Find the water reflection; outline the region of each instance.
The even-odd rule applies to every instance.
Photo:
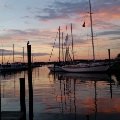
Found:
[[[52,73],[46,68],[48,67],[39,67],[41,68],[37,68],[33,69],[32,73],[33,81],[32,79],[33,87],[33,98],[34,120],[50,120],[48,119],[54,120],[58,120],[56,119],[63,120],[108,120],[106,119],[113,120],[119,120],[120,118],[120,77],[117,73],[117,75],[99,74],[87,74],[73,73],[75,74],[67,73]],[[19,78],[21,78],[25,76],[26,81],[26,104],[27,120],[29,120],[29,99],[28,88],[27,71],[25,72],[26,71],[18,73],[12,74],[10,74],[0,75],[1,83],[1,90],[2,106],[2,110],[19,110]]]
[[[115,95],[113,95],[113,89],[116,90],[115,86],[116,84],[115,78],[117,78],[117,77],[113,75],[103,74],[95,74],[67,73],[61,73],[63,72],[57,73],[59,72],[53,73],[51,72],[48,74],[54,76],[54,80],[59,80],[60,89],[61,95],[60,93],[61,113],[64,114],[69,114],[69,115],[68,119],[70,117],[75,120],[81,118],[86,118],[86,120],[89,120],[91,117],[91,120],[98,120],[100,116],[102,118],[102,117],[104,113],[105,118],[102,119],[107,119],[108,118],[111,120],[113,120],[113,118],[111,119],[110,117],[111,115],[115,117],[116,118],[120,118],[119,114],[120,112],[120,107],[116,107],[117,102],[120,106],[120,104],[120,100],[116,99],[119,97]],[[109,104],[111,104],[112,102],[112,106],[110,108]],[[107,90],[107,94],[106,96],[106,92]],[[120,82],[118,81],[117,81],[118,83]],[[73,117],[74,115],[74,119]]]

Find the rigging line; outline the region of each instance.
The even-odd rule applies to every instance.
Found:
[[[56,92],[57,90],[55,88],[52,84],[51,80],[50,80],[50,73],[48,77],[49,77],[50,87],[51,87],[51,89],[54,91],[52,93],[55,96],[55,99],[58,103],[60,108],[60,102],[57,100],[57,97],[59,97],[59,95],[56,94],[57,92]],[[55,80],[55,77],[54,77],[54,80]],[[55,76],[55,75],[54,76]]]
[[[55,43],[58,33],[57,31],[56,37],[54,43],[52,50],[53,51],[54,45],[55,47]],[[52,55],[52,54],[53,53],[51,52],[49,60],[50,62],[50,59]]]
[[[76,21],[77,23],[77,20]],[[67,28],[66,29],[67,31]]]

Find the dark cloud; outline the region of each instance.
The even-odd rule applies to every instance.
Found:
[[[34,39],[32,40],[35,41],[37,40],[38,42],[42,39],[43,40],[45,40],[40,42],[44,43],[46,39],[46,43],[47,42],[49,37],[53,37],[54,38],[56,33],[52,31],[48,30],[36,29],[31,29],[21,30],[13,29],[9,29],[7,30],[6,31],[3,35],[0,36],[1,41],[2,40],[9,40],[7,41],[15,39],[13,40],[16,41],[22,40],[21,39],[21,37],[25,39],[24,40]]]
[[[13,54],[14,53],[10,50],[0,49],[0,56],[2,56],[2,54],[6,56]]]
[[[44,56],[49,55],[51,54],[45,53],[32,53],[33,56]]]
[[[116,30],[112,31],[108,31],[100,32],[99,35],[120,35],[120,30]]]
[[[64,1],[60,1],[54,0],[56,1],[52,3],[53,4],[47,6],[46,8],[42,9],[37,9],[39,14],[35,16],[37,19],[45,21],[49,20],[58,19],[65,19],[73,16],[76,15],[85,14],[89,11],[89,7],[88,0],[81,1],[81,0],[72,1],[68,1],[62,0]],[[99,0],[93,0],[91,1],[92,5],[92,9],[93,13],[101,13],[105,12],[109,14],[111,13],[112,14],[119,14],[120,10],[119,11],[120,1],[118,0],[115,1],[111,0],[105,0],[107,1],[102,0],[98,1]]]
[[[116,11],[112,11],[112,9],[117,8],[119,8],[120,4],[120,0],[98,0],[100,1],[96,0],[92,0],[91,4],[92,2],[92,10],[96,12],[101,12],[105,11],[114,12],[118,12]]]
[[[3,56],[8,56],[13,55],[13,51],[11,50],[0,49],[0,55],[1,57],[3,52]],[[44,56],[49,55],[51,54],[45,53],[30,53],[34,56]],[[18,55],[23,56],[23,52],[14,51],[14,55]],[[24,53],[25,56],[27,56],[27,53]]]
[[[24,35],[28,33],[25,31],[14,29],[10,29],[7,31],[13,34],[20,34]]]
[[[36,15],[35,17],[41,20],[45,21],[53,19],[66,19],[70,17],[75,13],[75,14],[79,14],[81,10],[82,13],[83,11],[82,9],[86,8],[82,6],[86,5],[85,4],[85,2],[75,1],[77,2],[66,2],[56,1],[52,4],[54,5],[48,5],[48,7],[43,9],[39,11],[40,15]],[[43,14],[43,15],[41,14],[42,12]]]

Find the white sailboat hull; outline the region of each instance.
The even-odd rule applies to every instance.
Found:
[[[103,72],[108,71],[106,70],[110,67],[107,65],[98,65],[100,66],[95,66],[81,67],[75,67],[77,66],[73,67],[67,67],[63,66],[62,69],[67,72],[76,72],[74,73],[79,72]]]

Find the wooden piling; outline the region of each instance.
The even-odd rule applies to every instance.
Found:
[[[109,68],[110,66],[110,58],[111,60],[110,55],[110,49],[108,49],[108,53],[109,59]]]
[[[28,45],[27,43],[28,57],[28,78],[29,92],[29,120],[33,120],[33,94],[32,81],[32,75],[31,62],[31,45]]]
[[[0,107],[1,105],[1,79],[0,81]],[[0,117],[1,115],[1,106],[0,108]]]
[[[26,112],[25,97],[25,78],[21,78],[19,79],[20,81],[20,104],[21,108],[20,109],[22,110],[18,111],[3,111],[1,112],[0,110],[1,120],[26,120]]]
[[[24,114],[24,119],[26,119],[26,111],[25,98],[25,78],[21,78],[19,79],[20,81],[20,100],[21,112],[25,113]]]

